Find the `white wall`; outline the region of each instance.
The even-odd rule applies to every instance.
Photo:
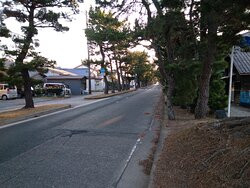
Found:
[[[104,87],[104,83],[103,80],[97,80],[91,79],[91,90],[94,91],[103,91]],[[89,86],[88,78],[86,81],[86,89],[87,91]]]

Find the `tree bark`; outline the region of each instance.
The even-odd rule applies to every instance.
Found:
[[[109,56],[110,63],[111,75],[112,89],[112,93],[115,93],[115,86],[113,76],[113,72],[112,61],[110,57]]]
[[[27,34],[25,40],[24,44],[21,49],[21,51],[17,57],[15,61],[16,64],[21,64],[19,65],[24,66],[23,62],[26,57],[32,41],[32,39],[34,35],[34,9],[36,9],[32,6],[30,7],[29,16],[29,26]],[[25,107],[23,108],[34,108],[34,104],[32,96],[31,83],[31,82],[28,70],[25,68],[22,69],[21,73],[24,83],[24,87],[25,103]]]
[[[201,19],[205,19],[204,22],[207,26],[207,35],[204,31],[206,31],[206,27],[205,25],[203,29],[202,27],[203,32],[201,36],[201,45],[205,45],[204,50],[201,50],[200,54],[202,65],[202,69],[198,87],[199,91],[197,103],[195,110],[195,117],[196,119],[200,119],[206,117],[208,113],[209,108],[208,105],[209,95],[209,91],[210,79],[212,74],[212,70],[213,62],[215,61],[216,51],[217,29],[218,28],[216,20],[216,12],[214,11],[210,11],[209,14],[205,15],[200,15],[205,17],[201,18]],[[200,48],[203,49],[203,47]]]
[[[211,58],[207,57],[203,60],[203,66],[200,79],[199,81],[199,85],[198,86],[199,90],[197,104],[195,110],[195,117],[196,119],[200,119],[206,117],[208,113],[209,108],[208,106],[209,92],[209,88],[210,80],[212,72],[212,63]]]
[[[118,91],[120,92],[122,88],[121,85],[121,79],[119,69],[118,63],[116,58],[115,62],[116,64],[116,70],[118,81]]]
[[[105,59],[105,54],[103,48],[104,47],[100,44],[98,44],[100,49],[101,55],[102,57],[101,68],[104,68],[105,69],[104,82],[105,85],[104,90],[104,94],[108,94],[108,81],[106,75]]]
[[[106,75],[104,75],[104,84],[105,82],[104,94],[108,94],[108,89],[109,91],[108,86],[108,81]]]
[[[167,74],[167,83],[168,81],[167,87],[168,85],[167,92],[167,102],[166,100],[167,104],[165,105],[167,105],[167,109],[168,119],[171,120],[175,120],[175,113],[173,107],[173,95],[175,86],[175,82],[173,74],[169,74],[171,73]]]
[[[129,85],[128,76],[126,72],[125,74],[125,82],[126,88],[125,86],[126,90],[129,90]]]
[[[122,86],[122,90],[125,90],[125,86],[124,88],[125,85],[124,82],[124,78],[122,73],[121,62],[119,62],[120,78],[121,76]]]
[[[31,87],[31,82],[28,70],[26,69],[22,71],[22,75],[24,83],[24,91],[25,101],[26,103],[24,108],[34,108],[34,104],[33,99]]]

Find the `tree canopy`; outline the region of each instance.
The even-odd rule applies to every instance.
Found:
[[[231,46],[236,44],[239,37],[238,33],[243,30],[249,29],[250,15],[250,2],[247,0],[242,0],[238,1],[234,0],[225,1],[221,0],[164,0],[160,1],[156,0],[135,0],[137,1],[115,0],[110,1],[102,0],[97,1],[100,7],[112,9],[116,14],[129,15],[140,11],[142,17],[135,20],[135,29],[138,39],[143,39],[151,41],[151,47],[155,50],[157,59],[155,63],[159,66],[159,70],[162,84],[166,89],[168,114],[170,120],[175,118],[174,112],[172,107],[174,98],[181,94],[180,90],[185,89],[183,83],[179,81],[180,72],[184,81],[188,82],[187,80],[191,78],[192,88],[190,93],[197,93],[196,97],[191,100],[196,103],[195,118],[202,118],[206,116],[209,110],[209,107],[213,109],[214,103],[212,98],[222,99],[224,94],[217,96],[210,93],[210,87],[214,92],[214,87],[222,88],[218,80],[218,76],[214,76],[217,71],[216,65],[230,50]],[[148,19],[141,19],[144,15]],[[192,70],[193,65],[197,68]],[[225,105],[224,100],[220,103]]]
[[[39,45],[39,41],[34,38],[38,33],[40,28],[51,28],[58,32],[66,31],[70,28],[65,27],[61,22],[62,19],[70,20],[70,13],[78,13],[78,6],[77,1],[73,0],[15,0],[13,1],[5,0],[1,2],[2,12],[0,34],[1,37],[10,37],[15,45],[15,48],[9,48],[6,46],[1,45],[1,47],[5,52],[5,58],[10,59],[15,59],[9,70],[12,74],[12,77],[17,74],[19,75],[23,83],[26,103],[25,108],[33,108],[34,106],[32,96],[31,87],[32,83],[29,75],[29,71],[35,70],[42,73],[44,67],[52,66],[54,62],[49,61],[45,58],[41,57],[38,53],[33,50]],[[20,25],[22,33],[18,34],[13,33],[8,29],[4,23],[8,18],[14,18]]]

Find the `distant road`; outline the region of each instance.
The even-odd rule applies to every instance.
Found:
[[[51,187],[76,187],[87,188],[85,187],[102,188],[111,187],[115,185],[124,165],[137,141],[139,135],[149,127],[152,119],[153,110],[160,95],[160,86],[155,86],[149,89],[139,89],[138,91],[118,96],[89,105],[69,110],[68,111],[34,120],[3,129],[0,129],[0,187],[26,187],[38,188]]]

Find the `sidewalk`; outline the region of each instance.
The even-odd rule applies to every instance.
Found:
[[[250,116],[250,108],[245,107],[233,104],[232,103],[231,110],[231,117],[246,117]]]
[[[89,96],[88,95],[80,95],[74,96],[74,95],[69,98],[57,97],[34,97],[33,99],[35,106],[39,106],[53,104],[65,104],[70,105],[73,107],[81,105],[87,102],[86,101],[84,98],[85,96]],[[0,113],[8,111],[13,110],[21,109],[25,104],[25,101],[22,97],[22,99],[17,99],[4,101],[0,100]],[[103,92],[93,92],[90,96],[94,96],[99,95]]]

